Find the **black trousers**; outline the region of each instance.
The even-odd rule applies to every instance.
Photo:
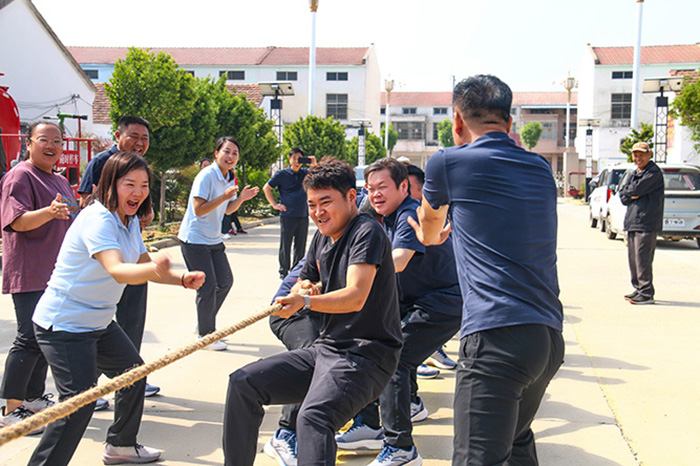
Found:
[[[131,341],[116,322],[112,322],[105,330],[80,333],[47,330],[35,325],[36,338],[51,368],[61,401],[82,392],[96,384],[99,372],[113,378],[143,362]],[[29,465],[61,466],[69,463],[94,412],[94,402],[83,407],[69,416],[49,424],[29,461]],[[108,430],[106,442],[115,446],[135,446],[143,411],[145,380],[141,379],[133,385],[115,393],[115,418]]]
[[[222,234],[227,234],[232,228],[232,222],[235,226],[237,231],[241,230],[242,226],[238,217],[237,211],[231,214],[225,214],[222,220],[222,224],[221,231]]]
[[[196,270],[203,271],[206,275],[205,283],[196,291],[196,302],[199,334],[203,336],[216,331],[216,316],[231,288],[233,283],[232,271],[225,253],[225,247],[223,243],[215,245],[207,245],[187,243],[183,242],[180,247],[187,267],[190,271]]]
[[[564,354],[564,344],[561,332],[543,325],[517,325],[478,332],[462,337],[454,402],[454,439],[453,466],[475,465],[484,466],[506,465],[511,466],[529,466],[538,464],[534,438],[531,425],[549,383],[562,363]]]
[[[302,217],[296,217],[280,216],[280,238],[279,261],[280,266],[279,270],[280,276],[286,276],[288,273],[305,255],[308,230],[308,216]],[[293,261],[291,257],[292,245],[294,241],[294,250]]]
[[[297,403],[303,400],[297,421],[298,455],[298,465],[335,465],[337,448],[334,437],[336,431],[370,401],[378,397],[394,371],[394,367],[382,367],[373,361],[353,353],[343,352],[317,342],[311,347],[278,354],[247,365],[230,375],[224,418],[223,443],[226,466],[252,466],[255,458],[259,430],[264,414],[263,405]]]
[[[271,316],[270,321],[270,326],[272,331],[288,350],[292,350],[310,347],[319,335],[319,331],[320,317],[318,313],[309,311],[300,311],[286,319],[276,316]],[[292,431],[296,431],[296,423],[301,403],[285,404],[282,409],[282,414],[279,421],[279,427]]]
[[[141,285],[127,285],[124,290],[119,302],[118,301],[115,317],[117,322],[122,328],[139,352],[140,352],[145,326],[148,284],[145,283]]]
[[[652,270],[652,265],[655,251],[657,236],[657,232],[628,231],[627,236],[628,258],[632,284],[636,291],[641,295],[648,298],[653,298],[655,292],[652,281],[653,277]]]
[[[0,388],[0,398],[20,400],[31,400],[41,397],[45,390],[45,382],[48,366],[35,337],[32,318],[36,306],[44,291],[35,291],[12,294],[17,323],[17,334],[7,356],[2,384]]]
[[[410,449],[413,445],[410,406],[412,398],[412,379],[415,375],[416,367],[435,351],[452,338],[461,326],[461,315],[452,315],[428,311],[418,306],[410,306],[402,320],[403,348],[400,355],[398,367],[379,398],[382,426],[384,427],[386,444],[403,449]],[[378,427],[373,424],[378,416],[376,403],[372,403],[360,412],[364,423],[372,427]]]

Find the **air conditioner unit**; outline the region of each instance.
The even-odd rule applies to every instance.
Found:
[[[612,127],[624,127],[629,128],[630,126],[630,120],[628,119],[612,119],[610,123],[611,128]]]

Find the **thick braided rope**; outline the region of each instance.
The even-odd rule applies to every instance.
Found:
[[[19,423],[0,429],[0,446],[26,435],[40,427],[72,414],[80,408],[122,388],[129,386],[153,372],[173,363],[178,360],[199,350],[281,310],[282,306],[277,303],[226,328],[204,336],[196,341],[169,353],[156,360],[136,367],[120,375],[101,385],[96,386],[29,417]]]

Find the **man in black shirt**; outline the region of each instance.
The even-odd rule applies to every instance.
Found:
[[[334,465],[336,458],[335,432],[366,404],[378,397],[396,369],[401,345],[398,299],[390,244],[380,225],[372,218],[359,212],[356,205],[355,179],[353,169],[343,162],[330,160],[312,168],[304,181],[310,214],[318,229],[309,249],[299,282],[289,295],[276,300],[284,306],[279,316],[288,317],[303,308],[321,312],[319,337],[310,347],[275,355],[248,365],[231,374],[224,418],[224,452],[226,466],[251,466],[255,459],[258,431],[264,414],[263,405],[302,402],[297,421],[298,444],[295,436],[278,439],[288,445],[286,464],[296,464],[297,451],[302,463]],[[310,291],[311,296],[298,294],[303,289]]]

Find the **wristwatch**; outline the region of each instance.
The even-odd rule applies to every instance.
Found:
[[[304,301],[304,307],[301,309],[305,311],[310,311],[310,296],[308,295],[303,295]]]

